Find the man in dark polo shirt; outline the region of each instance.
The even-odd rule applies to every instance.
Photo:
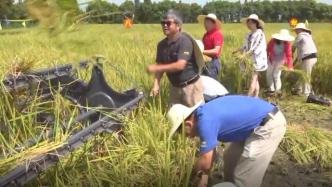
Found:
[[[180,103],[190,107],[201,101],[203,98],[203,86],[198,72],[199,72],[195,57],[193,40],[186,34],[181,32],[182,21],[179,15],[175,12],[171,10],[165,15],[162,22],[161,21],[163,31],[166,36],[166,38],[159,42],[157,49],[157,56],[156,60],[157,64],[152,64],[148,66],[147,71],[150,73],[155,73],[155,77],[151,95],[155,96],[159,94],[160,86],[160,80],[165,72],[170,82],[170,104]]]

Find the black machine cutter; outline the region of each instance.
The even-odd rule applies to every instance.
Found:
[[[63,157],[68,155],[76,149],[82,146],[88,140],[96,135],[105,132],[111,133],[120,129],[122,125],[122,121],[114,117],[107,116],[98,110],[90,109],[96,107],[104,111],[111,113],[112,115],[125,114],[129,111],[133,110],[144,97],[143,93],[133,89],[120,93],[111,88],[107,83],[103,73],[101,64],[97,63],[93,65],[91,78],[88,83],[78,79],[72,65],[63,65],[48,69],[33,72],[25,73],[15,77],[7,77],[3,82],[7,92],[11,93],[23,91],[28,95],[32,96],[36,94],[43,100],[52,100],[54,96],[53,91],[61,90],[61,95],[69,100],[80,108],[80,113],[76,118],[73,123],[79,122],[87,124],[84,128],[70,135],[64,145],[54,150],[38,156],[30,161],[29,165],[22,164],[10,171],[5,175],[0,177],[0,187],[7,186],[21,186],[25,184],[36,177],[44,171],[53,166]],[[28,105],[29,100],[17,102],[21,105]],[[28,141],[28,147],[38,143],[33,141]],[[80,66],[85,67],[89,64],[83,61]],[[40,118],[47,118],[44,115]],[[17,148],[18,152],[21,149]]]

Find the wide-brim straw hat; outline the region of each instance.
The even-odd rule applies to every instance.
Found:
[[[310,33],[311,33],[311,30],[308,28],[307,28],[305,23],[299,23],[295,26],[294,30],[301,29],[306,31]]]
[[[194,106],[192,107],[188,107],[184,105],[180,104],[176,104],[171,107],[167,114],[167,117],[170,122],[172,126],[172,127],[169,134],[169,138],[171,138],[175,133],[184,121],[185,120],[201,105],[205,102],[203,100],[199,102]]]
[[[259,19],[258,15],[254,14],[251,14],[251,15],[245,18],[241,19],[241,22],[246,23],[247,23],[248,20],[256,20],[259,24],[260,27],[263,27],[264,25],[264,21],[260,19]]]
[[[200,15],[197,17],[197,21],[202,24],[204,24],[205,19],[209,19],[213,20],[216,24],[217,27],[220,28],[221,28],[222,22],[218,19],[216,15],[212,13],[211,13],[207,15]]]
[[[203,52],[204,50],[204,45],[202,41],[201,40],[197,40],[189,34],[185,32],[182,33],[184,34],[190,38],[193,44],[194,54],[196,63],[198,67],[199,73],[201,73],[206,64],[205,63]]]
[[[291,35],[290,34],[288,30],[286,29],[281,29],[279,33],[276,33],[272,35],[272,38],[283,41],[288,41],[290,42],[295,40],[295,38]]]

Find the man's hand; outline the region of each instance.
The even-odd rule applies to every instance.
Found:
[[[158,69],[158,65],[156,64],[150,64],[147,68],[147,72],[150,73],[156,73]]]
[[[157,85],[155,84],[152,89],[150,93],[151,98],[152,97],[156,97],[155,96],[159,95],[160,89],[159,85]]]
[[[203,174],[201,177],[201,178],[198,184],[198,187],[207,187],[208,183],[208,175],[207,174]]]

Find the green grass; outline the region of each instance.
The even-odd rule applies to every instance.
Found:
[[[165,118],[167,108],[168,82],[164,77],[161,96],[155,99],[148,98],[147,103],[139,108],[127,121],[124,129],[125,141],[114,134],[103,134],[90,141],[82,148],[64,159],[56,166],[29,184],[31,186],[40,186],[44,185],[55,186],[187,186],[195,159],[197,149],[196,144],[180,135],[171,141],[167,139],[168,135],[169,125]],[[52,37],[46,32],[37,28],[0,32],[0,74],[2,79],[8,73],[12,73],[14,65],[20,62],[26,63],[31,62],[33,69],[49,67],[59,64],[71,63],[86,59],[98,54],[105,56],[108,61],[104,65],[106,77],[111,86],[121,91],[134,86],[138,86],[147,94],[152,84],[153,76],[147,74],[145,70],[147,65],[155,62],[156,44],[164,37],[159,25],[136,25],[131,29],[126,29],[121,25],[84,25],[74,32],[65,32]],[[0,175],[19,163],[28,163],[30,158],[46,151],[63,142],[70,132],[64,133],[61,126],[70,122],[76,114],[74,106],[59,96],[54,102],[46,103],[40,103],[37,99],[23,112],[12,106],[12,97],[5,93],[1,93],[0,98],[0,125],[0,154],[2,158],[0,162]],[[222,58],[223,64],[222,83],[234,93],[243,90],[246,79],[238,70],[237,60],[231,55],[232,51],[241,46],[244,36],[248,32],[242,24],[225,24],[223,28],[225,39]],[[314,89],[320,93],[325,94],[332,94],[332,65],[330,61],[332,54],[329,44],[332,43],[332,26],[328,24],[311,24],[315,40],[319,49],[319,59],[313,73]],[[55,130],[55,140],[50,142],[42,141],[34,147],[18,154],[12,155],[8,153],[15,153],[14,146],[23,145],[25,141],[33,137],[38,137],[41,132],[46,132],[51,129]],[[56,124],[52,126],[37,125],[35,122],[36,114],[41,111],[48,111],[54,113],[56,117]],[[203,35],[203,27],[199,25],[185,25],[184,30],[199,38]],[[282,28],[288,28],[288,24],[267,24],[265,29],[268,39],[272,33],[277,32]],[[111,66],[119,68],[135,80],[140,85],[136,85],[130,79],[114,70]],[[80,72],[81,77],[85,77],[84,72]]]

